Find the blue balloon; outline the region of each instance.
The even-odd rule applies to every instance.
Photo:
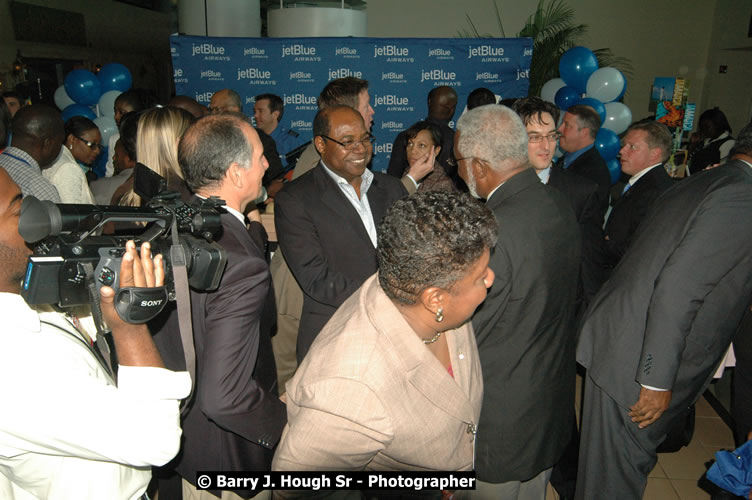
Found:
[[[574,87],[579,93],[585,93],[588,79],[598,68],[598,64],[597,59],[593,52],[585,47],[578,46],[570,49],[565,52],[560,59],[559,66],[560,77],[566,82],[568,86]]]
[[[93,105],[97,103],[101,95],[101,84],[95,75],[87,70],[77,69],[72,71],[65,77],[64,82],[65,91],[74,102],[85,105]]]
[[[607,115],[605,106],[600,100],[590,97],[586,97],[577,101],[575,104],[589,106],[595,110],[599,114],[601,121],[601,125],[604,123]]]
[[[98,74],[98,78],[101,85],[101,89],[102,93],[112,90],[116,90],[123,92],[131,88],[132,78],[128,69],[123,65],[119,63],[109,63],[102,67]]]
[[[91,120],[95,120],[96,116],[92,109],[87,106],[80,104],[71,104],[63,110],[62,115],[63,121],[66,122],[71,118],[75,116],[83,116]]]
[[[600,128],[596,136],[595,142],[595,146],[603,159],[607,161],[616,158],[621,148],[621,144],[618,136],[612,131],[604,128]]]
[[[620,161],[616,158],[612,158],[606,162],[611,178],[611,185],[615,184],[619,179],[621,175],[621,166]]]
[[[554,100],[556,105],[562,110],[566,110],[576,102],[580,100],[581,94],[576,90],[572,87],[566,86],[560,89],[556,92]]]

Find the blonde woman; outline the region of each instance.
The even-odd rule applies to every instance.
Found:
[[[169,190],[180,192],[184,199],[190,198],[190,193],[183,179],[183,175],[179,166],[177,152],[179,140],[195,118],[189,113],[179,108],[157,107],[144,112],[139,119],[136,141],[136,151],[137,161],[143,164],[167,180]],[[142,200],[133,190],[132,177],[118,203],[119,205],[140,206]]]

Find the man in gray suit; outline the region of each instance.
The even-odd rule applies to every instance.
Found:
[[[723,166],[682,181],[661,196],[641,224],[629,249],[591,304],[581,330],[577,348],[577,360],[588,369],[585,391],[576,499],[607,498],[642,499],[648,476],[657,461],[656,449],[677,419],[704,391],[727,348],[744,311],[752,299],[752,226],[748,217],[752,210],[752,169],[743,162],[733,161]]]
[[[460,175],[476,197],[484,198],[498,220],[500,235],[489,264],[498,277],[473,319],[484,378],[484,401],[478,428],[476,455],[478,487],[471,497],[485,499],[544,499],[552,466],[559,460],[574,427],[575,345],[573,318],[578,279],[581,240],[576,219],[569,202],[561,192],[542,183],[528,162],[527,131],[517,114],[505,106],[485,105],[467,112],[458,122],[454,149]]]

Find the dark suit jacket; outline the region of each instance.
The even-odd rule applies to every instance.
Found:
[[[195,485],[197,470],[269,471],[275,447],[286,423],[286,408],[277,396],[276,375],[268,322],[269,307],[273,310],[274,296],[269,294],[271,283],[269,269],[262,251],[242,223],[231,214],[225,213],[221,216],[223,231],[217,242],[227,251],[227,264],[218,289],[208,294],[191,290],[191,305],[196,355],[196,375],[194,399],[183,421],[183,443],[180,453],[172,463],[179,474]],[[155,342],[164,345],[165,339],[159,338],[167,334],[172,344],[170,358],[174,359],[176,351],[182,352],[175,316],[167,321],[172,327],[155,335]],[[246,499],[255,493],[249,490],[233,490]],[[184,366],[184,359],[169,362]]]
[[[745,309],[752,301],[752,224],[748,221],[752,208],[752,169],[741,162],[731,162],[723,166],[681,181],[662,195],[641,225],[628,251],[592,303],[582,326],[577,349],[577,360],[586,367],[592,380],[625,410],[639,399],[640,384],[674,391],[667,417],[659,419],[653,426],[668,426],[672,416],[696,400],[709,382],[727,348]]]
[[[613,207],[605,227],[605,235],[609,238],[603,242],[604,261],[608,274],[615,267],[626,251],[636,230],[653,205],[656,199],[674,183],[661,164],[648,172],[643,176],[619,198]]]
[[[489,264],[497,276],[485,301],[476,312],[472,320],[478,342],[484,381],[484,397],[477,437],[476,468],[479,480],[495,483],[529,479],[557,462],[569,439],[574,416],[575,362],[574,358],[575,332],[573,321],[580,257],[580,237],[575,217],[569,203],[559,191],[541,183],[533,169],[528,169],[507,180],[488,200],[487,205],[494,213],[499,223],[499,238]]]
[[[601,224],[603,224],[603,219],[609,204],[609,199],[611,183],[611,177],[606,163],[603,159],[595,146],[594,146],[578,157],[567,169],[568,170],[593,181],[598,185],[598,194],[600,201],[600,207],[601,211],[600,216]]]
[[[580,274],[582,289],[582,296],[578,302],[578,311],[583,310],[597,292],[604,280],[602,260],[602,249],[603,237],[602,222],[599,202],[598,185],[593,181],[554,164],[551,169],[548,184],[562,192],[571,203],[580,228],[582,239],[582,253]]]
[[[320,165],[287,185],[275,196],[275,223],[280,247],[294,276],[304,293],[304,300],[298,336],[297,355],[300,363],[318,333],[337,309],[377,268],[375,248],[357,212],[332,179]],[[407,194],[399,180],[381,173],[374,173],[374,178],[367,195],[373,218],[377,228],[386,211],[393,202]]]

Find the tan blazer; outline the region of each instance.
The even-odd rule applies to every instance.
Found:
[[[483,391],[481,371],[474,335],[470,324],[446,333],[454,379],[414,333],[378,284],[377,275],[373,275],[337,311],[318,336],[295,375],[287,385],[287,403],[288,421],[272,464],[274,470],[473,470],[474,430],[479,418]]]

